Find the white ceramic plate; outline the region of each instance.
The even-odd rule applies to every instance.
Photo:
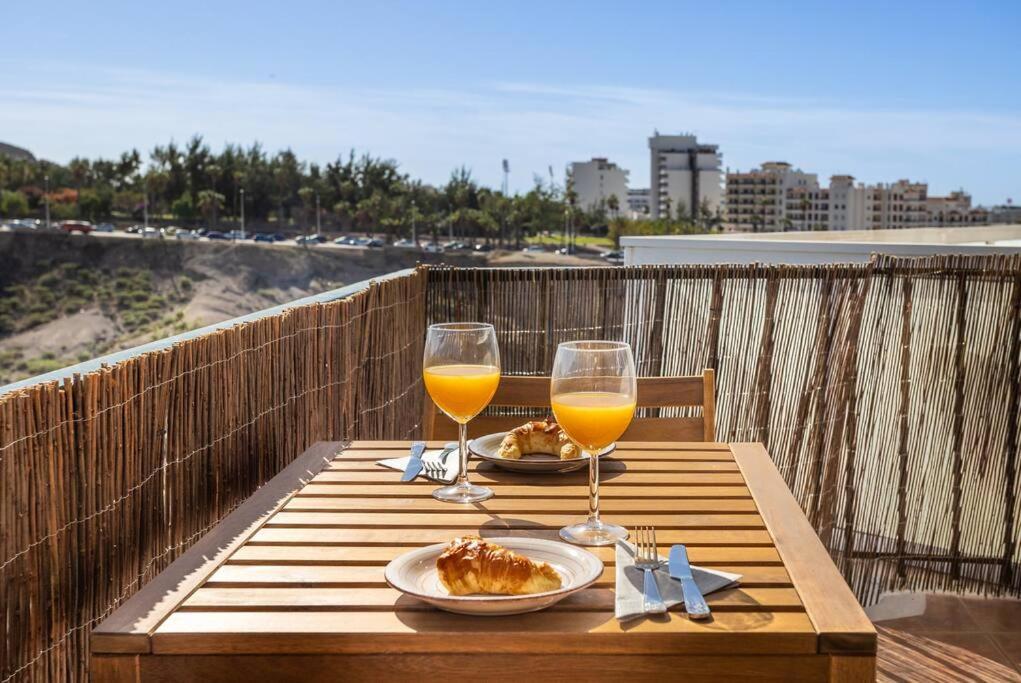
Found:
[[[392,560],[385,568],[385,581],[395,589],[447,611],[463,614],[496,616],[517,614],[541,610],[590,585],[603,573],[603,562],[587,550],[561,542],[525,537],[496,537],[488,540],[535,560],[545,561],[557,571],[561,578],[562,586],[559,590],[527,595],[488,595],[480,594],[461,596],[450,595],[440,581],[435,563],[447,544],[437,544],[410,551]]]
[[[523,454],[522,458],[517,460],[504,458],[498,455],[501,444],[507,432],[500,432],[487,435],[471,440],[468,445],[470,452],[482,459],[509,471],[526,472],[571,472],[588,466],[588,457],[583,455],[578,458],[563,460],[556,456],[545,454]],[[616,446],[612,444],[599,452],[598,457],[602,457],[614,451]]]

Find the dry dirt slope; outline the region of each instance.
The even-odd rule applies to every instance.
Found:
[[[0,384],[48,371],[131,346],[414,265],[415,254],[393,250],[347,250],[288,247],[272,245],[167,241],[0,232]]]
[[[147,240],[100,236],[0,232],[0,384],[36,375],[122,349],[414,265],[420,260],[468,265],[486,265],[486,259],[473,254],[426,255],[403,249],[357,250],[244,243]],[[595,261],[549,255],[492,252],[488,262],[504,266],[591,265]]]

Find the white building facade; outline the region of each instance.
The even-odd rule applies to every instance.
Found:
[[[929,196],[927,184],[902,179],[893,183],[869,185],[856,184],[850,175],[832,175],[828,189],[819,185],[816,175],[794,169],[785,162],[765,162],[760,169],[727,174],[725,228],[732,232],[753,232],[883,230],[930,226],[977,225],[990,223],[989,211],[971,206],[971,196],[960,190],[941,197]]]
[[[628,189],[627,200],[627,205],[631,218],[648,218],[651,214],[651,190],[647,188]]]
[[[706,211],[715,216],[721,213],[723,206],[721,155],[717,145],[700,144],[693,134],[673,135],[661,135],[657,133],[649,138],[650,160],[650,214],[652,218],[678,217],[678,210],[685,217],[698,218],[701,212]]]
[[[594,158],[587,162],[572,162],[571,167],[571,176],[574,190],[577,196],[577,205],[587,211],[602,209],[613,213],[616,205],[616,211],[627,209],[628,200],[628,172],[605,158]]]
[[[802,202],[810,192],[819,190],[817,175],[794,169],[787,161],[764,162],[760,168],[745,172],[727,173],[725,224],[728,230],[743,232],[769,232],[782,230],[793,223],[795,218],[787,214],[793,209],[798,209],[798,220],[808,211],[802,211]]]

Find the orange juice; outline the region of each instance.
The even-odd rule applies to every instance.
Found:
[[[580,391],[557,394],[551,397],[552,408],[557,421],[571,439],[588,452],[601,450],[619,438],[627,428],[632,419],[636,404],[635,399],[620,393],[594,391]]]
[[[488,365],[449,364],[424,368],[423,375],[426,388],[433,400],[442,411],[459,423],[465,423],[481,411],[492,400],[499,383],[499,368]]]

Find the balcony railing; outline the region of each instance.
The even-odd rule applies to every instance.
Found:
[[[421,357],[425,326],[433,321],[486,320],[497,326],[504,373],[549,374],[557,342],[582,338],[622,339],[632,343],[641,375],[690,374],[709,366],[717,371],[717,437],[726,441],[762,441],[860,599],[867,603],[889,588],[935,588],[1021,594],[1021,552],[1017,546],[1019,385],[1021,380],[1021,258],[957,258],[913,261],[884,258],[862,266],[763,267],[747,266],[537,269],[422,268],[360,289],[339,300],[334,294],[120,356],[116,365],[79,367],[0,395],[0,646],[0,681],[84,678],[88,630],[312,443],[321,440],[417,437],[422,410]]]

